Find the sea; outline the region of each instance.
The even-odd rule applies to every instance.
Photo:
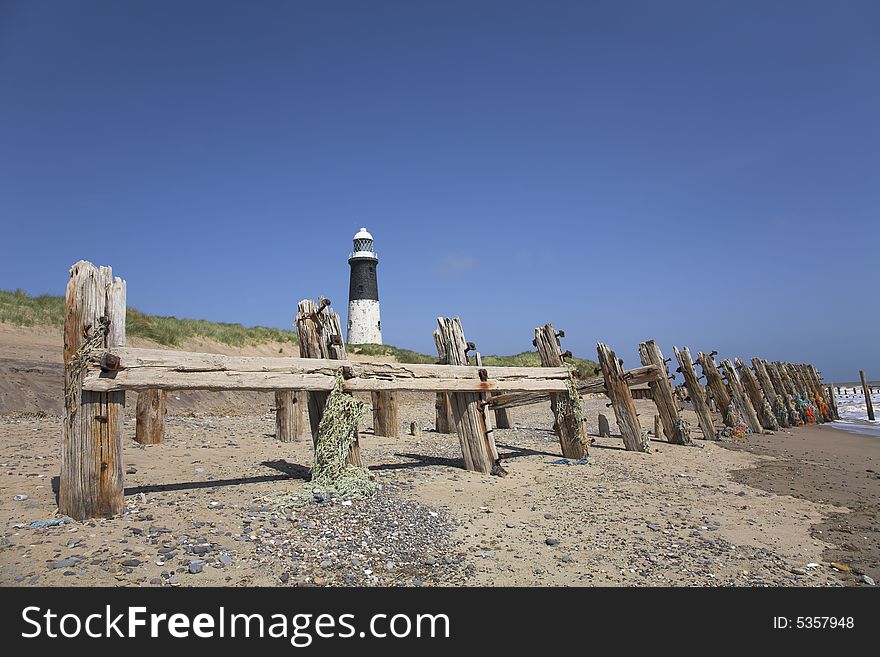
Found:
[[[864,396],[859,387],[856,394],[839,394],[835,392],[838,410],[841,419],[826,425],[838,429],[854,433],[880,437],[880,420],[869,421],[867,414],[867,408]],[[871,396],[875,417],[880,418],[880,393],[874,392]]]

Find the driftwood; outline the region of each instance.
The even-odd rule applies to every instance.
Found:
[[[752,432],[758,434],[762,433],[763,428],[755,410],[751,402],[747,396],[734,368],[732,361],[726,359],[722,361],[721,366],[727,379],[728,385],[728,389],[732,395],[734,406],[741,415],[746,424]]]
[[[95,392],[82,389],[83,368],[96,350],[125,345],[126,283],[119,278],[114,278],[109,267],[96,267],[87,261],[78,261],[71,269],[66,291],[64,326],[65,403],[61,450],[61,465],[58,494],[59,512],[78,520],[112,516],[121,512],[123,507],[123,480],[122,435],[124,416],[125,392]]]
[[[674,352],[679,365],[678,371],[682,373],[688,393],[690,399],[698,418],[699,425],[705,439],[710,440],[717,440],[717,431],[706,399],[704,390],[698,379],[688,347],[683,347],[681,351],[674,346]]]
[[[766,369],[770,377],[777,395],[781,397],[785,410],[788,415],[789,426],[798,426],[802,424],[802,419],[795,405],[793,393],[790,389],[779,368],[775,362],[763,361]]]
[[[551,393],[550,404],[555,419],[554,430],[559,440],[562,453],[565,458],[580,459],[587,455],[587,451],[580,396],[573,391],[568,390],[558,393]],[[565,367],[558,333],[550,323],[535,329],[535,342],[543,367]]]
[[[640,359],[643,365],[656,365],[663,375],[648,384],[654,401],[661,419],[663,432],[668,442],[685,445],[690,443],[690,436],[685,424],[681,419],[662,353],[659,348],[652,339],[639,344]]]
[[[785,409],[785,405],[780,394],[776,390],[765,363],[762,359],[756,357],[752,359],[752,366],[764,395],[769,403],[776,419],[781,428],[790,426],[790,420],[787,411],[783,412]]]
[[[450,403],[457,433],[459,438],[466,469],[484,473],[501,472],[497,452],[494,441],[487,429],[485,414],[486,407],[479,392],[457,392],[450,395]],[[438,330],[448,365],[468,365],[467,346],[459,318],[438,318]]]
[[[649,452],[649,442],[639,423],[638,417],[628,383],[625,378],[625,372],[615,353],[605,343],[598,343],[597,348],[599,362],[605,382],[606,393],[611,400],[620,432],[627,450],[642,452]]]
[[[136,408],[136,428],[135,441],[144,445],[161,443],[164,434],[165,418],[167,410],[166,406],[167,394],[165,390],[150,389],[138,393]]]

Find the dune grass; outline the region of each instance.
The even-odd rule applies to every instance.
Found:
[[[129,306],[126,319],[126,332],[128,336],[145,338],[165,346],[178,346],[190,338],[204,338],[235,347],[252,346],[273,342],[297,344],[297,334],[293,331],[259,326],[249,327],[234,323],[224,323],[145,314]],[[34,326],[47,325],[62,328],[64,319],[64,300],[63,296],[47,295],[31,296],[20,289],[13,291],[0,291],[0,322],[6,322],[21,326]],[[389,345],[362,344],[346,346],[348,353],[375,356],[391,356],[399,362],[429,364],[436,362],[437,357]],[[491,366],[541,366],[537,352],[531,351],[509,356],[484,356],[484,364]],[[592,376],[598,372],[598,365],[593,361],[574,357],[568,360],[582,377]]]
[[[178,346],[190,338],[205,338],[224,344],[237,347],[258,345],[270,342],[297,343],[297,337],[294,331],[257,326],[248,328],[240,324],[216,322],[149,315],[129,306],[126,316],[126,334],[131,337],[141,337],[166,346]],[[64,319],[64,297],[51,295],[29,296],[22,289],[12,292],[0,290],[0,321],[25,326],[49,325],[62,328]]]

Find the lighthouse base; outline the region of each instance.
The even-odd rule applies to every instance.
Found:
[[[377,300],[365,299],[357,299],[349,301],[347,344],[382,344],[379,303]]]

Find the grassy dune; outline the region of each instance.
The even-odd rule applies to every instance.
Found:
[[[126,331],[128,336],[145,338],[166,346],[178,346],[188,338],[204,338],[236,347],[253,346],[269,342],[298,343],[295,331],[264,327],[246,327],[240,324],[224,323],[150,315],[128,307],[126,319]],[[0,290],[0,321],[22,326],[63,326],[64,297],[50,295],[30,296],[21,289],[13,292]],[[347,345],[349,353],[376,356],[390,356],[403,363],[435,363],[437,357],[388,345]],[[509,356],[484,356],[484,364],[491,366],[541,366],[537,352],[532,351]],[[569,360],[583,378],[597,373],[597,364],[590,360],[574,358]]]

